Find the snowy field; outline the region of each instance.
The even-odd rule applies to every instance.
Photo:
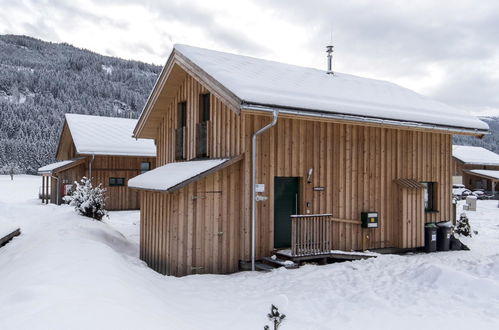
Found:
[[[279,269],[269,273],[244,272],[231,275],[197,275],[180,278],[162,276],[149,269],[138,258],[139,212],[112,212],[109,219],[99,222],[78,216],[68,206],[41,205],[36,193],[41,182],[39,177],[17,176],[13,182],[6,176],[0,176],[0,225],[21,227],[22,234],[0,249],[0,329],[262,329],[267,322],[266,313],[274,302],[287,317],[280,330],[302,329],[499,329],[499,209],[496,201],[478,201],[478,212],[468,212],[473,230],[479,230],[479,235],[464,242],[473,250],[404,256],[382,256],[376,259],[319,266],[305,266],[296,270]]]

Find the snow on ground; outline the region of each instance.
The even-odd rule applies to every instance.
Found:
[[[280,269],[269,273],[242,272],[230,275],[196,275],[179,278],[163,276],[149,269],[138,258],[138,212],[111,212],[110,219],[100,222],[77,216],[69,206],[41,205],[36,198],[40,177],[17,176],[12,184],[7,176],[0,176],[0,223],[13,223],[21,227],[22,234],[0,249],[0,329],[262,329],[271,303],[276,304],[287,316],[280,329],[437,329],[497,329],[499,325],[499,209],[496,201],[478,201],[478,212],[468,212],[473,229],[480,231],[476,237],[466,240],[472,251],[447,252],[401,256],[383,256],[373,259],[320,266],[308,265],[295,270]]]

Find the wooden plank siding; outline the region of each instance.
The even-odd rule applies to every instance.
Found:
[[[389,247],[422,246],[422,223],[451,219],[451,172],[452,134],[434,131],[370,125],[366,126],[323,119],[306,120],[284,116],[279,118],[277,125],[258,137],[257,182],[265,184],[267,200],[257,204],[257,258],[271,255],[273,248],[274,176],[301,177],[299,208],[301,214],[317,214],[332,213],[334,218],[346,220],[359,220],[361,211],[374,211],[380,214],[380,229],[363,229],[357,224],[339,221],[332,223],[332,249],[357,250]],[[237,270],[237,260],[250,260],[251,220],[251,138],[254,132],[271,121],[271,117],[247,111],[238,112],[212,94],[210,98],[211,108],[209,127],[208,153],[210,158],[231,157],[245,153],[243,161],[172,193],[141,191],[141,256],[151,267],[164,274],[179,275],[198,273],[223,273]],[[187,74],[174,98],[167,103],[158,100],[156,106],[165,112],[157,128],[156,142],[159,166],[175,161],[175,129],[177,125],[177,103],[187,101],[187,161],[196,157],[196,125],[198,121],[199,95],[211,89]],[[437,183],[437,212],[429,213],[421,212],[422,199],[415,202],[413,192],[401,193],[394,180],[404,178]],[[222,191],[221,195],[207,195],[203,200],[192,199],[198,192],[207,190]],[[311,183],[307,183],[307,171],[314,168]],[[315,186],[325,187],[324,191],[313,191]],[[214,232],[224,232],[222,238],[216,236]],[[404,198],[406,207],[402,208],[400,198]]]
[[[151,169],[155,168],[155,157],[149,157],[114,156],[95,156],[92,166],[92,181],[96,184],[101,183],[106,190],[106,208],[109,210],[122,210],[139,209],[140,207],[138,191],[128,188],[127,184],[128,180],[140,174],[140,168],[141,162],[151,162]],[[109,177],[121,178],[125,178],[125,186],[109,186]]]
[[[240,191],[241,177],[241,161],[172,193],[141,191],[141,216],[140,257],[152,268],[161,273],[180,276],[189,274],[204,273],[227,273],[237,271],[240,253],[238,244],[240,237],[239,231],[242,214],[240,207],[241,195],[235,192]]]
[[[187,107],[186,158],[188,160],[196,158],[196,126],[199,121],[199,98],[201,94],[209,93],[208,89],[204,87],[191,76],[186,76],[185,81],[179,86],[178,91],[174,99],[167,104],[161,105],[164,109],[164,115],[160,122],[158,129],[158,134],[156,139],[157,147],[157,156],[158,166],[176,161],[175,156],[175,129],[177,128],[178,118],[177,106],[179,102],[187,101]],[[232,157],[242,154],[241,142],[240,117],[220,100],[212,94],[210,96],[210,119],[208,123],[208,154],[210,158]]]
[[[400,242],[398,238],[401,226],[399,211],[398,188],[394,181],[399,178],[410,178],[419,181],[437,182],[437,204],[438,212],[411,214],[411,218],[420,216],[425,222],[451,219],[451,135],[437,133],[357,126],[334,123],[279,119],[278,124],[259,138],[258,183],[265,183],[270,197],[267,201],[258,203],[258,256],[266,256],[273,250],[273,176],[302,177],[300,209],[302,214],[317,214],[332,213],[336,218],[359,220],[361,211],[377,211],[380,215],[380,229],[363,229],[356,225],[345,223],[334,223],[332,227],[334,237],[332,249],[354,250],[413,245],[421,246],[420,229],[412,235],[411,231],[407,239],[415,242]],[[248,136],[269,121],[269,117],[242,114]],[[250,185],[244,185],[245,219],[249,219],[250,191]],[[311,184],[306,183],[308,168],[314,168]],[[250,175],[250,157],[246,157],[245,162],[246,176]],[[314,186],[326,187],[324,191],[313,191]],[[249,245],[249,235],[243,237],[245,247]],[[416,205],[408,204],[409,208],[420,207],[422,200]],[[249,258],[249,249],[245,249],[244,259]],[[244,233],[249,232],[249,228],[245,228]],[[243,224],[250,225],[248,220]]]
[[[468,170],[495,170],[495,171],[499,170],[499,166],[490,165],[470,164],[466,164],[455,158],[452,158],[452,172],[454,176],[462,176],[462,182],[467,189],[474,190],[479,188],[484,189],[491,191],[492,189],[492,184],[491,180],[486,179],[482,177],[476,176],[465,171]]]
[[[141,173],[140,166],[142,162],[151,162],[151,169],[155,168],[155,157],[108,156],[95,156],[92,165],[92,181],[94,186],[101,184],[106,190],[106,209],[111,210],[131,210],[140,208],[140,203],[138,192],[127,187],[127,181]],[[59,204],[63,203],[62,199],[63,185],[67,184],[71,184],[85,176],[89,177],[90,161],[90,157],[87,157],[86,161],[80,165],[58,172],[53,175],[59,177],[60,191]],[[51,177],[51,203],[57,204],[57,180]],[[125,178],[125,186],[109,186],[109,177]]]

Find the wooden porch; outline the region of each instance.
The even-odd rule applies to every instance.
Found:
[[[351,260],[357,260],[376,257],[376,253],[369,252],[347,251],[337,250],[333,249],[333,223],[337,222],[342,223],[346,223],[357,226],[362,225],[360,220],[341,219],[336,218],[331,214],[309,214],[307,215],[291,215],[291,245],[290,249],[280,249],[275,251],[276,256],[280,258],[298,263],[306,261],[317,261],[320,263],[327,263],[328,261]]]

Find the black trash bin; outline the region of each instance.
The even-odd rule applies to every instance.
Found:
[[[435,223],[426,223],[425,226],[424,251],[427,252],[433,252],[437,251],[437,230],[438,228]]]
[[[437,222],[438,231],[437,229],[437,250],[440,251],[449,251],[450,249],[450,242],[452,227],[452,223],[448,221]]]

